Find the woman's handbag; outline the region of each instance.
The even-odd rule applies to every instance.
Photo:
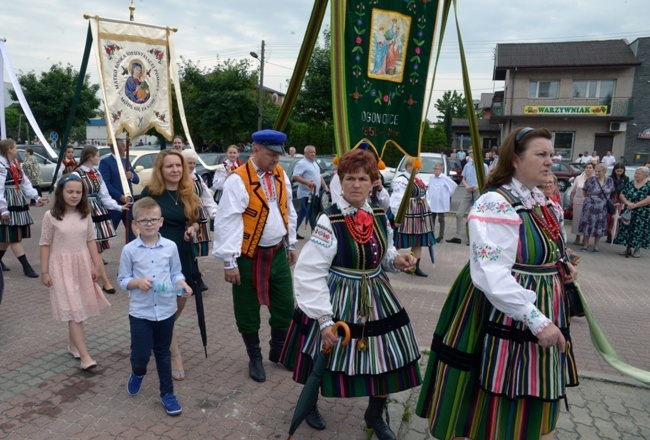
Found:
[[[614,204],[606,195],[597,177],[596,180],[604,197],[606,201],[606,209],[608,214],[613,216],[616,212],[616,208]]]
[[[620,222],[626,226],[630,224],[632,216],[632,211],[626,208],[621,214],[620,217]]]
[[[573,210],[572,208],[568,208],[564,210],[564,219],[567,220],[572,220],[573,218]]]

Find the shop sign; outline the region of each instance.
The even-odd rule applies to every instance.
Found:
[[[524,106],[524,114],[531,115],[536,115],[559,114],[564,115],[568,114],[591,115],[606,115],[608,112],[608,105],[599,105],[595,106]]]

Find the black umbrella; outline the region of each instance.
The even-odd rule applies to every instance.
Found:
[[[302,391],[297,401],[290,427],[288,440],[290,439],[309,412],[317,402],[318,399],[319,389],[323,374],[327,366],[328,358],[332,348],[324,345],[321,351],[314,361],[312,371],[304,386]],[[345,336],[341,343],[343,345],[348,345],[350,338],[350,330],[347,324],[343,321],[339,321],[330,329],[336,333],[340,327],[345,332]]]
[[[194,252],[194,245],[190,244],[190,252],[192,272],[190,279],[186,281],[192,290],[195,297],[198,322],[200,332],[206,358],[207,358],[207,333],[205,319],[203,300],[201,287],[202,283],[202,277],[199,271],[194,269],[194,261],[195,257]]]
[[[320,196],[316,193],[314,188],[308,198],[308,202],[306,210],[306,221],[309,222],[310,226],[316,224],[316,221],[321,211]]]

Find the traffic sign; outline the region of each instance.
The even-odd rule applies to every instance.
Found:
[[[52,131],[49,136],[51,141],[56,142],[59,138],[58,134],[54,131]]]

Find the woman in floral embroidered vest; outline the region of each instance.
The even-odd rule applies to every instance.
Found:
[[[545,129],[522,128],[513,132],[503,142],[499,163],[487,181],[488,191],[479,198],[469,213],[470,261],[461,272],[449,293],[433,336],[431,355],[417,408],[417,415],[429,418],[432,435],[440,439],[462,438],[479,439],[552,439],[566,387],[578,385],[569,330],[569,306],[563,287],[565,282],[578,276],[566,259],[565,242],[550,203],[537,187],[548,180],[552,163],[551,133]]]
[[[418,386],[421,382],[418,345],[408,316],[391,286],[385,270],[397,272],[414,268],[417,259],[410,255],[401,255],[395,250],[384,209],[370,206],[367,200],[375,181],[379,178],[377,162],[373,154],[365,150],[355,149],[343,155],[338,167],[343,197],[320,215],[311,237],[302,250],[294,272],[294,290],[299,308],[296,312],[285,343],[282,361],[286,367],[294,371],[293,379],[303,385],[309,376],[313,361],[320,351],[323,343],[332,347],[331,360],[323,376],[321,385],[322,395],[326,397],[356,397],[369,396],[369,404],[364,417],[367,426],[373,429],[379,440],[392,440],[397,438],[381,416],[388,395]],[[334,321],[345,321],[351,329],[351,340],[347,346],[342,346],[329,327],[334,325]],[[315,429],[325,429],[325,423],[315,405],[306,418],[307,424]]]

